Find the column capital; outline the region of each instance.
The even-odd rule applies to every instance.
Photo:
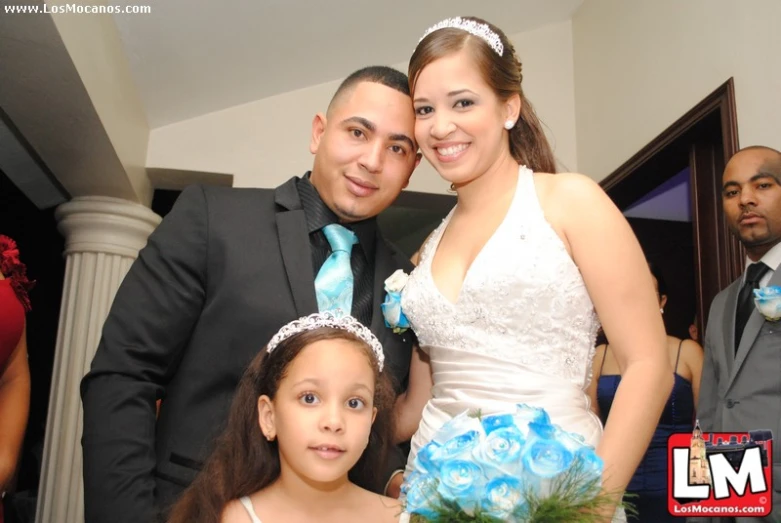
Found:
[[[145,246],[149,235],[161,222],[162,218],[148,208],[140,204],[117,198],[101,196],[87,196],[75,198],[59,206],[55,212],[59,230],[66,238],[65,255],[80,252],[100,252],[136,258],[139,250]]]

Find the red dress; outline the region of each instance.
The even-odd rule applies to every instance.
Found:
[[[0,269],[5,279],[0,280],[0,375],[1,375],[10,357],[17,346],[23,332],[25,317],[25,312],[30,310],[30,304],[27,292],[34,284],[27,279],[25,266],[19,261],[19,252],[14,241],[0,234]],[[0,501],[0,523],[3,521],[3,513],[2,504]]]

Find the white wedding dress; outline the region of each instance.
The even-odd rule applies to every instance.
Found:
[[[453,210],[421,248],[419,264],[410,276],[402,295],[402,307],[419,339],[420,346],[430,357],[433,379],[432,399],[425,406],[420,425],[412,440],[407,475],[418,451],[447,420],[467,410],[480,409],[483,414],[507,410],[520,403],[545,408],[553,423],[565,430],[581,434],[589,445],[596,446],[602,434],[601,421],[591,410],[585,389],[590,381],[598,319],[581,275],[561,240],[545,218],[536,195],[532,171],[522,166],[513,200],[505,218],[470,266],[455,304],[443,296],[432,278],[431,263]],[[624,521],[622,510],[614,521]]]

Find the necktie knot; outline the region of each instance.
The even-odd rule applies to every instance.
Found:
[[[341,251],[350,254],[352,249],[352,246],[357,243],[357,238],[354,232],[338,224],[331,224],[323,227],[323,232],[330,245],[333,252]]]
[[[757,286],[759,282],[765,274],[769,271],[769,267],[764,262],[752,263],[747,269],[746,276],[746,285]]]

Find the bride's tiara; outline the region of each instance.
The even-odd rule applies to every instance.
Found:
[[[377,360],[379,371],[383,370],[385,356],[380,342],[371,331],[352,316],[346,315],[341,316],[330,312],[324,312],[302,317],[285,325],[272,337],[267,346],[267,352],[271,353],[282,341],[300,333],[325,327],[333,328],[350,332],[369,345]]]
[[[429,28],[420,39],[418,44],[426,37],[433,32],[445,28],[453,28],[460,29],[469,33],[482,39],[501,57],[504,49],[501,39],[497,33],[492,30],[487,24],[477,22],[473,20],[469,20],[458,17],[444,20]]]

